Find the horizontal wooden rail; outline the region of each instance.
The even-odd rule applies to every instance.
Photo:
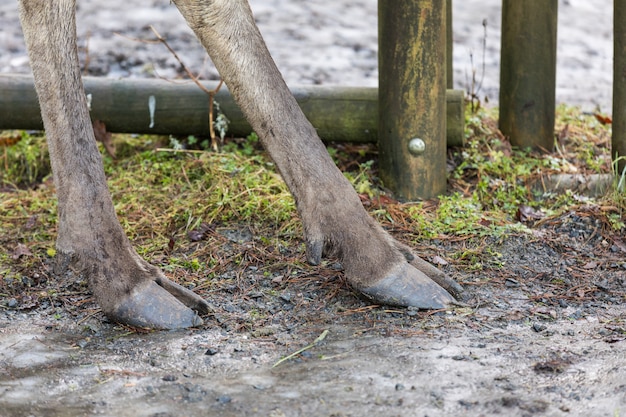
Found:
[[[208,95],[191,82],[171,82],[153,79],[123,79],[117,80],[92,77],[84,77],[85,92],[90,96],[92,118],[104,121],[109,132],[187,135],[208,135],[208,114],[209,104]],[[376,142],[378,138],[378,88],[316,86],[305,86],[291,89],[306,115],[318,131],[321,138],[327,141],[352,142]],[[9,74],[0,74],[0,130],[7,129],[39,130],[43,128],[32,77],[27,75]],[[447,90],[447,145],[460,147],[464,142],[464,99],[462,91]],[[244,137],[252,130],[227,90],[224,86],[215,97],[221,110],[230,119],[229,134]],[[151,120],[149,106],[150,97],[154,97],[154,115]],[[214,89],[218,83],[212,82],[203,82],[208,89]]]
[[[511,145],[541,149],[551,152],[554,146],[556,68],[557,20],[558,0],[503,0],[499,108],[499,127],[504,135],[510,137]]]

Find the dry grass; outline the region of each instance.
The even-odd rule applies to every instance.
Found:
[[[295,308],[325,309],[314,301],[321,296],[341,314],[370,314],[355,297],[336,300],[337,294],[349,294],[339,265],[331,259],[318,268],[305,264],[301,230],[293,200],[274,166],[252,138],[232,140],[225,153],[203,152],[168,152],[156,150],[169,144],[168,138],[124,136],[115,136],[118,159],[102,156],[112,195],[124,229],[142,257],[161,267],[170,277],[217,301],[234,313],[221,324],[232,329],[248,328],[257,322],[270,323],[285,304]],[[626,198],[615,190],[595,199],[567,191],[538,190],[530,185],[537,179],[556,173],[610,174],[612,165],[609,152],[610,126],[601,124],[593,115],[585,115],[572,108],[560,108],[556,130],[557,151],[547,155],[512,148],[499,132],[490,112],[469,115],[467,123],[468,145],[462,149],[449,149],[449,193],[435,200],[403,204],[384,191],[377,176],[376,146],[339,144],[330,149],[333,158],[351,180],[369,212],[397,237],[427,254],[441,253],[442,247],[450,251],[445,259],[433,256],[428,258],[439,266],[467,271],[502,268],[503,262],[489,244],[506,236],[532,233],[533,228],[544,227],[572,213],[599,221],[599,234],[615,245],[624,245]],[[89,301],[84,282],[50,280],[56,230],[56,202],[47,164],[43,137],[20,134],[17,143],[0,148],[1,165],[13,168],[1,172],[0,183],[0,306],[14,309],[13,299],[23,309],[46,305],[61,309]]]

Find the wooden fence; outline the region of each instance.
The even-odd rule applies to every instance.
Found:
[[[612,137],[612,155],[614,159],[621,158],[626,158],[626,0],[614,0],[614,64],[613,95],[613,114]],[[626,160],[620,159],[618,166],[619,172],[623,172],[626,167]]]
[[[209,96],[192,82],[173,82],[157,79],[109,79],[101,77],[84,77],[83,82],[86,94],[90,97],[92,119],[103,121],[109,131],[119,133],[134,133],[209,136],[208,114],[209,110]],[[301,86],[291,89],[304,113],[316,128],[321,138],[327,141],[374,143],[378,138],[378,89],[370,87]],[[32,76],[19,74],[0,74],[0,129],[42,130],[43,126]],[[464,96],[462,91],[449,89],[446,93],[446,115],[447,133],[446,142],[448,146],[462,146],[464,137]],[[223,86],[215,96],[215,100],[230,122],[228,135],[247,136],[252,130],[227,88]],[[217,82],[207,81],[202,84],[208,91],[217,88]],[[154,112],[151,117],[149,107],[150,96],[154,98]]]
[[[322,137],[329,140],[362,141],[379,141],[381,176],[399,198],[410,200],[433,197],[446,191],[446,145],[463,145],[463,96],[461,92],[446,90],[452,86],[451,39],[452,27],[451,0],[379,0],[379,89],[326,87],[310,87],[293,90],[300,104]],[[554,142],[557,0],[503,0],[500,97],[500,128],[516,147],[538,147],[550,151]],[[105,121],[110,131],[143,133],[204,134],[208,133],[208,101],[203,92],[191,85],[183,86],[157,81],[118,81],[86,78],[87,92],[92,94],[93,117]],[[614,0],[615,20],[614,29],[613,158],[626,157],[626,0]],[[31,79],[23,76],[0,75],[0,129],[40,129],[41,124]],[[227,92],[223,91],[216,96],[223,110],[233,123],[231,132],[244,135],[250,129]],[[150,128],[147,100],[151,94],[156,97],[155,124]]]
[[[380,120],[379,143],[381,150],[381,175],[399,196],[407,199],[428,198],[441,193],[445,188],[445,154],[441,114],[443,113],[446,72],[448,87],[452,83],[451,48],[451,1],[419,0],[379,0]],[[540,148],[550,152],[554,145],[557,0],[503,0],[502,19],[501,72],[499,106],[499,128],[515,146]],[[614,160],[621,158],[620,171],[624,169],[626,154],[626,0],[614,0],[614,63],[612,156]],[[447,48],[443,47],[445,40],[444,25],[448,30]],[[446,54],[448,58],[447,72],[442,70]],[[398,103],[400,96],[408,105]]]

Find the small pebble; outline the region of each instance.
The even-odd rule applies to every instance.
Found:
[[[521,285],[517,280],[510,278],[506,278],[505,283],[506,286],[509,287],[518,287]]]
[[[540,332],[546,329],[547,327],[548,326],[538,323],[534,323],[532,327],[535,332]]]
[[[227,404],[231,402],[232,401],[231,397],[226,395],[221,395],[223,396],[220,396],[215,400],[221,404]]]
[[[206,350],[205,355],[213,356],[214,355],[218,353],[220,351],[217,348],[211,347]]]

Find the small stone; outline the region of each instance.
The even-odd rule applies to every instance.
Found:
[[[231,402],[232,400],[232,398],[230,396],[226,395],[222,395],[217,398],[216,401],[221,404],[227,404]]]
[[[521,284],[516,280],[512,278],[506,278],[505,282],[505,286],[514,288],[517,287],[521,286]]]
[[[547,326],[539,323],[534,323],[532,327],[535,332],[540,332],[546,330]]]
[[[162,380],[168,382],[173,382],[178,380],[178,377],[172,374],[168,374],[168,375],[163,376]]]
[[[218,353],[219,351],[218,349],[214,347],[210,347],[205,351],[205,355],[213,356],[214,355]]]

